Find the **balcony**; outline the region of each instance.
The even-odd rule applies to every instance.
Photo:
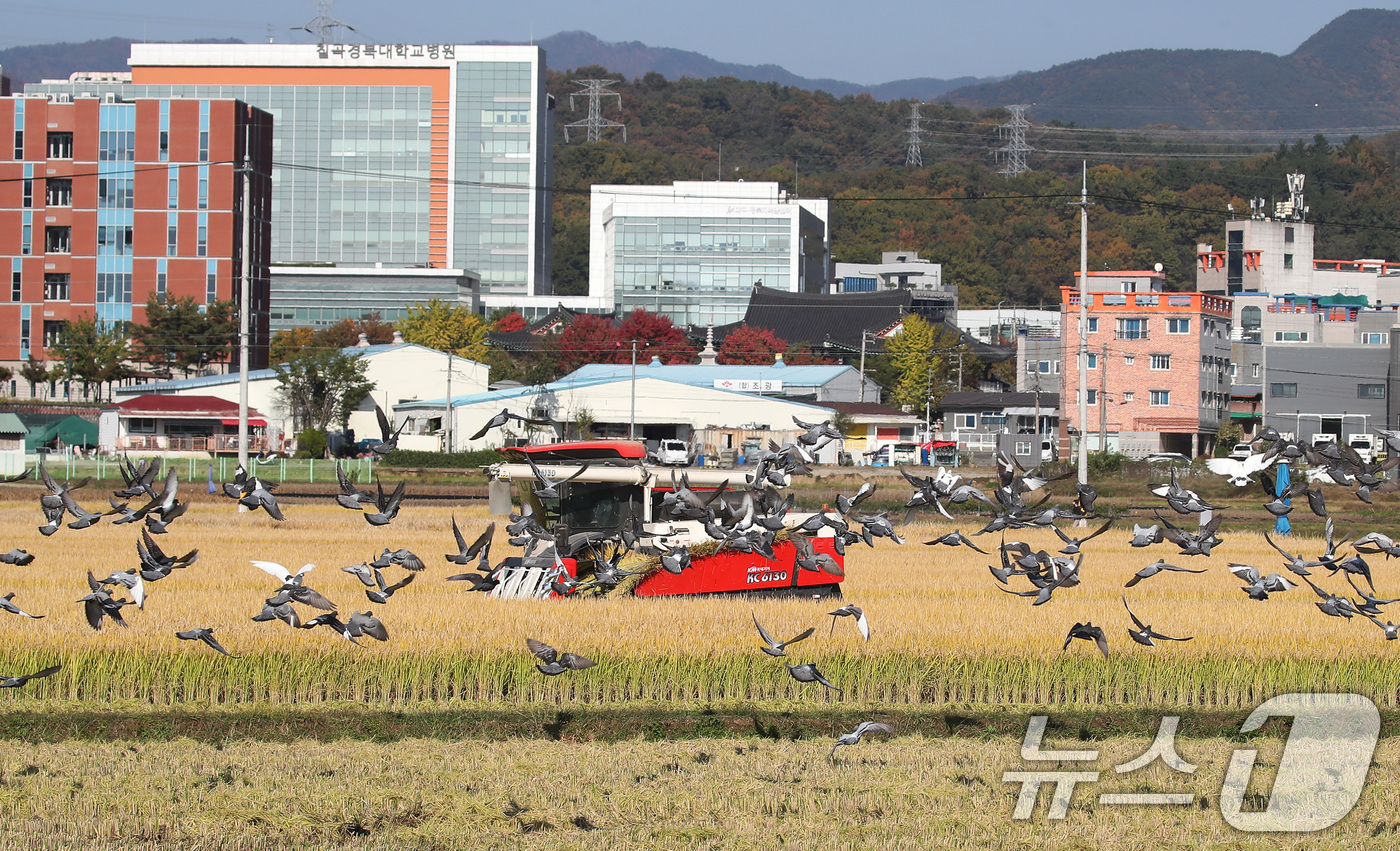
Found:
[[[238,436],[233,434],[189,437],[162,435],[126,435],[117,439],[117,450],[183,452],[206,452],[214,454],[235,453],[239,450]],[[249,435],[249,451],[260,452],[271,448],[268,438],[263,435]]]

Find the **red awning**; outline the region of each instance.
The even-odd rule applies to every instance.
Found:
[[[250,418],[247,423],[251,427],[266,427],[267,423],[264,419]],[[236,418],[221,419],[222,425],[231,425],[236,426],[240,421]]]

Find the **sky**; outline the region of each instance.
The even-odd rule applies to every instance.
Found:
[[[745,64],[777,64],[798,75],[870,84],[914,77],[1002,76],[1118,51],[1145,48],[1226,48],[1286,54],[1338,15],[1363,5],[1355,0],[1295,2],[1176,0],[1170,3],[1090,0],[1002,0],[990,3],[895,0],[888,2],[707,0],[703,3],[667,3],[651,0],[528,0],[481,2],[471,0],[338,0],[330,9],[331,16],[356,28],[339,40],[369,43],[473,43],[485,40],[527,42],[563,31],[584,30],[608,42],[632,41],[699,52],[717,60]],[[313,0],[136,0],[127,6],[86,0],[0,1],[0,47],[123,36],[148,42],[223,37],[252,41],[307,42],[313,36],[292,30],[319,15]],[[1371,7],[1400,8],[1396,2]]]

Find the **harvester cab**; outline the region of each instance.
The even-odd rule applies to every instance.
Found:
[[[635,549],[646,558],[640,565],[628,565],[621,590],[640,596],[721,593],[761,593],[826,597],[838,593],[841,574],[799,569],[795,563],[795,550],[784,529],[772,543],[772,559],[759,552],[740,551],[709,536],[704,519],[677,517],[666,509],[668,495],[675,494],[678,480],[706,501],[729,500],[732,508],[749,486],[743,470],[727,470],[658,468],[647,465],[643,442],[618,440],[536,445],[502,450],[508,460],[488,468],[490,512],[494,515],[512,514],[516,501],[552,534],[563,567],[575,578],[598,576],[599,564],[630,533],[637,536]],[[530,597],[554,595],[546,578],[560,571],[552,552],[508,560],[496,596]],[[839,572],[844,560],[835,552],[831,529],[825,527],[812,542],[816,551],[832,554]],[[662,569],[662,554],[678,552],[683,548],[690,553],[689,566],[679,573]],[[536,492],[535,468],[560,483],[557,497],[540,497]],[[785,519],[787,530],[811,516],[792,511]]]

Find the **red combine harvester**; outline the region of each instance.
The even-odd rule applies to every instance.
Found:
[[[702,521],[662,517],[664,496],[674,491],[675,469],[646,466],[642,441],[612,440],[546,444],[502,449],[507,461],[488,467],[490,514],[500,516],[514,512],[513,496],[532,508],[540,525],[555,532],[564,549],[579,556],[561,559],[572,574],[585,576],[593,570],[589,544],[618,539],[637,517],[643,530],[657,536],[642,539],[641,552],[654,555],[675,547],[693,547],[691,566],[677,574],[654,568],[630,588],[635,596],[730,594],[819,597],[839,596],[842,576],[824,571],[801,570],[795,565],[796,547],[782,535],[772,545],[774,560],[758,554],[722,548],[706,534]],[[555,564],[552,555],[512,560],[494,595],[521,598],[553,595],[543,578]],[[705,495],[729,484],[740,496],[748,486],[744,470],[687,469],[682,472],[695,492]],[[529,461],[554,480],[565,480],[587,466],[578,476],[558,486],[559,499],[542,499],[535,493],[537,481]],[[830,528],[811,540],[815,553],[827,553],[844,569],[844,558],[835,551]],[[791,512],[785,521],[789,530],[812,515]]]

